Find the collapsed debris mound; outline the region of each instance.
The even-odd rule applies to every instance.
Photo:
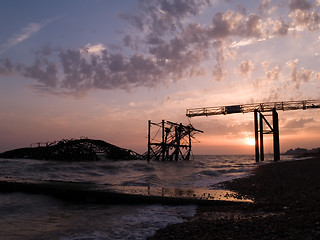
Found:
[[[25,158],[45,160],[59,160],[82,161],[95,161],[104,159],[121,160],[134,160],[143,159],[142,155],[139,154],[131,150],[126,149],[113,145],[102,140],[97,140],[85,138],[79,139],[72,139],[68,140],[64,139],[60,141],[51,143],[47,143],[44,145],[39,144],[35,147],[21,148],[8,151],[0,154],[0,158]]]

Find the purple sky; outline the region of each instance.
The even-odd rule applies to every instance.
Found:
[[[302,0],[277,1],[265,0],[258,1],[180,0],[102,1],[76,0],[58,1],[40,0],[2,0],[0,6],[0,82],[0,152],[14,148],[27,146],[31,143],[59,140],[63,138],[78,138],[82,136],[99,139],[143,153],[146,149],[147,121],[159,122],[163,119],[187,124],[189,120],[185,116],[185,108],[241,104],[259,102],[320,99],[320,11],[320,1]],[[253,137],[253,114],[240,114],[232,116],[200,117],[190,119],[195,128],[204,130],[204,134],[197,136],[201,143],[194,145],[194,154],[253,153],[253,147],[248,145],[248,139]],[[279,112],[281,152],[293,147],[319,147],[320,133],[320,110]],[[272,152],[271,139],[266,144],[266,152]]]

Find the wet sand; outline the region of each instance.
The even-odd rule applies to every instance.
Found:
[[[154,236],[149,239],[320,239],[320,157],[313,159],[292,161],[288,162],[280,162],[258,166],[253,172],[253,175],[240,179],[224,183],[224,186],[228,189],[236,191],[240,194],[254,199],[254,204],[243,204],[239,205],[198,207],[197,214],[186,222],[179,224],[170,225],[163,229],[158,230]]]
[[[118,186],[102,185],[91,183],[47,180],[15,179],[8,177],[0,177],[0,192],[21,192],[25,193],[50,195],[64,200],[76,202],[98,203],[105,204],[156,204],[179,205],[194,205],[203,206],[235,204],[236,203],[240,204],[248,202],[253,202],[252,200],[239,198],[237,193],[227,190],[223,190],[189,189],[156,187],[136,186]]]

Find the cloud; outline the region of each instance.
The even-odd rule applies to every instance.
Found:
[[[213,72],[213,76],[214,80],[219,81],[224,80],[226,76],[227,73],[225,69],[224,70],[225,54],[224,50],[225,44],[225,42],[220,40],[221,41],[216,41],[213,45],[216,51],[216,64],[214,65]]]
[[[245,60],[241,62],[239,67],[238,72],[241,74],[239,75],[250,77],[252,72],[254,69],[254,65],[251,60]]]
[[[262,20],[258,15],[252,14],[248,16],[247,23],[247,36],[250,36],[258,38],[263,37],[265,34],[262,23]]]
[[[297,9],[302,10],[309,10],[312,6],[312,4],[305,0],[290,0],[289,7],[291,12],[292,11],[297,10]]]
[[[272,21],[273,26],[272,31],[273,29],[273,34],[276,35],[280,36],[284,36],[288,34],[289,28],[290,27],[288,23],[287,24],[284,20],[280,19],[278,19],[273,22]]]
[[[261,64],[264,71],[267,71],[268,67],[270,63],[267,61],[263,61]]]
[[[15,72],[16,66],[12,63],[10,59],[6,58],[4,59],[0,59],[0,76],[10,75],[11,74],[14,72]]]
[[[236,48],[246,46],[253,44],[257,42],[257,40],[253,38],[249,39],[243,39],[239,41],[235,41],[231,43],[229,47],[232,48]]]
[[[144,25],[143,20],[141,17],[135,16],[134,16],[120,12],[118,13],[118,17],[128,22],[132,25],[137,28],[141,31],[145,30],[144,29]]]
[[[293,27],[296,28],[300,28],[304,29],[304,28],[310,31],[314,31],[319,29],[320,19],[320,14],[314,10],[310,12],[301,10],[302,9],[297,9],[289,14],[289,16],[293,21]]]
[[[285,125],[284,128],[290,128],[292,129],[303,128],[306,124],[315,122],[316,121],[312,118],[305,119],[303,118],[298,120],[292,119],[293,120],[288,120]]]
[[[56,64],[48,62],[41,62],[41,60],[37,59],[33,65],[24,69],[24,76],[28,78],[32,78],[38,80],[39,83],[47,87],[56,87],[57,85],[58,79],[56,75],[57,75],[58,69]]]
[[[76,49],[69,48],[65,49],[45,46],[35,52],[33,64],[28,65],[14,64],[8,59],[1,59],[0,64],[0,75],[9,74],[17,72],[36,81],[35,87],[39,90],[56,93],[66,93],[78,95],[85,95],[89,90],[102,89],[112,90],[117,89],[130,90],[137,87],[146,87],[150,88],[186,78],[202,75],[209,71],[215,81],[223,81],[227,76],[227,71],[225,65],[228,59],[233,57],[238,48],[261,42],[271,38],[287,36],[294,29],[303,27],[307,30],[314,30],[319,27],[320,17],[306,1],[290,1],[289,8],[289,18],[281,19],[264,16],[265,11],[272,8],[270,0],[261,1],[259,7],[260,15],[244,11],[238,12],[232,10],[214,13],[207,24],[201,24],[196,21],[196,17],[212,5],[210,0],[160,0],[156,1],[140,0],[138,14],[118,13],[118,17],[130,23],[130,31],[124,34],[121,42],[117,44],[117,49],[107,48],[101,43],[90,43]],[[297,69],[295,61],[288,61],[287,66],[291,69],[290,78],[298,89],[301,82],[310,81],[316,73],[305,68]],[[13,46],[31,36],[53,20],[49,20],[26,27],[19,36],[15,36],[6,47]],[[281,72],[280,65],[269,68],[270,63],[264,62],[263,69],[267,80],[277,81]],[[245,76],[250,76],[255,64],[252,60],[247,60],[240,63],[239,72]],[[212,61],[211,68],[205,71],[203,63],[208,64],[208,59]]]
[[[235,36],[249,38],[251,37],[256,38],[261,38],[267,36],[266,26],[263,25],[261,17],[255,14],[251,14],[246,17],[239,13],[230,10],[224,13],[219,12],[213,16],[213,22],[210,28],[210,36],[216,39],[230,37]]]
[[[118,13],[119,17],[127,22],[140,31],[145,31],[147,35],[157,36],[161,36],[168,32],[172,32],[176,31],[182,27],[181,21],[185,19],[190,17],[195,16],[205,9],[211,5],[210,0],[180,0],[176,1],[170,0],[160,0],[156,1],[144,0],[139,0],[139,12],[136,16],[128,13]]]
[[[271,0],[261,0],[258,8],[259,13],[262,15],[265,13],[263,12],[269,9]]]
[[[305,69],[302,67],[300,71],[299,76],[301,80],[301,81],[305,82],[309,82],[312,79],[313,75],[315,72],[312,70]]]
[[[309,82],[313,80],[318,78],[319,73],[309,69],[306,69],[302,67],[299,70],[297,66],[298,62],[298,59],[295,59],[295,60],[287,62],[287,66],[291,69],[290,78],[291,82],[293,82],[294,83],[296,88],[299,89],[301,84],[304,82]]]
[[[298,71],[296,66],[298,62],[298,59],[295,59],[295,60],[287,62],[287,66],[291,69],[290,77],[291,81],[296,82],[298,81]]]
[[[96,55],[101,55],[106,49],[104,45],[100,43],[99,43],[92,45],[89,43],[86,45],[81,49],[79,50],[83,53],[91,54]]]
[[[201,121],[197,121],[197,128],[203,130],[204,130],[206,135],[211,135],[228,137],[232,138],[236,134],[251,133],[252,131],[252,122],[251,120],[247,121],[242,121],[240,124],[239,121],[231,121],[231,123],[222,119],[217,119],[213,118],[209,121],[203,118]]]
[[[26,26],[28,27],[23,28],[20,32],[9,39],[8,39],[7,43],[1,45],[0,55],[7,51],[9,49],[23,41],[27,39],[35,33],[39,31],[41,28],[41,24],[35,23],[30,23]]]
[[[279,79],[280,74],[281,70],[280,66],[275,66],[273,67],[268,71],[265,72],[266,79],[273,81],[278,81]]]
[[[11,48],[20,43],[26,40],[32,36],[43,28],[50,23],[57,20],[61,18],[61,16],[59,17],[57,17],[49,19],[42,21],[39,23],[28,23],[26,27],[22,28],[19,33],[16,33],[13,37],[9,38],[7,42],[3,44],[0,45],[0,55],[1,55]]]
[[[121,54],[114,54],[110,53],[106,50],[99,51],[99,55],[93,53],[89,56],[85,53],[83,53],[83,49],[69,49],[65,50],[59,49],[51,49],[50,54],[54,52],[57,57],[57,63],[50,61],[51,55],[45,55],[47,50],[46,48],[38,52],[34,64],[23,68],[22,72],[24,76],[35,79],[45,87],[61,88],[74,93],[78,95],[86,92],[91,89],[123,89],[128,90],[133,87],[143,86],[148,87],[154,86],[158,83],[158,79],[168,79],[166,72],[169,72],[173,78],[182,71],[179,67],[184,68],[189,63],[180,62],[181,66],[177,64],[172,66],[179,69],[174,69],[165,61],[155,60],[152,58],[137,54],[130,57],[126,57]],[[63,73],[58,73],[58,63]],[[100,45],[99,50],[103,49]]]

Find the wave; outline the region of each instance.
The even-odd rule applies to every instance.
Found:
[[[240,173],[244,173],[249,171],[251,169],[249,168],[245,168],[241,167],[243,168],[238,168],[226,169],[216,170],[220,173],[225,174]]]
[[[120,185],[127,186],[155,186],[159,185],[160,182],[162,182],[161,178],[155,174],[151,174],[153,175],[146,175],[133,180],[126,181],[122,182],[122,184]]]
[[[218,171],[206,170],[204,170],[198,173],[201,175],[214,176],[219,176],[220,175]]]
[[[133,168],[138,171],[152,171],[156,170],[155,167],[151,166],[150,164],[142,163],[136,163],[132,165],[132,169]]]

